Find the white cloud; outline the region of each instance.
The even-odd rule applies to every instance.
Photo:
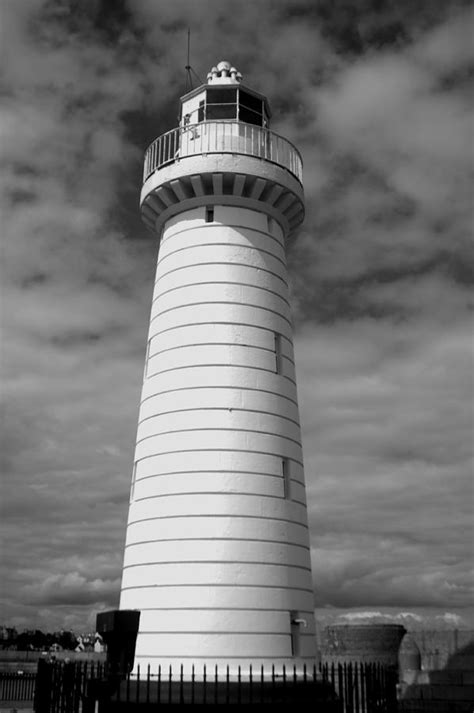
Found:
[[[201,72],[226,55],[243,71],[249,84],[267,93],[275,110],[273,127],[295,142],[304,155],[308,219],[290,258],[298,330],[296,344],[317,602],[324,607],[385,611],[419,608],[463,618],[471,600],[466,564],[469,560],[469,504],[472,409],[466,236],[473,216],[465,176],[470,167],[465,72],[470,52],[467,11],[459,10],[404,45],[368,49],[357,56],[340,50],[345,30],[337,6],[331,8],[333,25],[315,14],[315,3],[249,2],[242,14],[229,2],[133,2],[127,20],[111,20],[105,31],[98,26],[99,3],[83,3],[80,9],[39,1],[2,3],[8,88],[0,115],[4,233],[2,396],[4,404],[5,540],[5,615],[22,625],[32,621],[77,627],[94,616],[90,609],[116,605],[139,392],[156,247],[136,218],[142,151],[146,141],[174,126],[187,23],[193,24],[193,63]],[[361,34],[383,22],[368,10],[358,25]]]

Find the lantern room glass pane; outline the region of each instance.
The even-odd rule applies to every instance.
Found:
[[[207,104],[235,104],[237,100],[236,97],[237,90],[233,88],[207,88]]]
[[[237,104],[208,104],[206,108],[206,120],[231,119],[237,119]]]
[[[262,114],[262,105],[263,103],[261,98],[258,98],[244,91],[240,90],[239,93],[239,103],[240,105],[259,113]]]
[[[240,105],[239,112],[239,121],[256,125],[262,126],[263,122],[262,113],[257,113],[246,108]]]

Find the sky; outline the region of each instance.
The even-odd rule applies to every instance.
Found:
[[[464,0],[41,0],[0,0],[3,59],[0,119],[2,246],[0,327],[2,447],[0,622],[21,628],[92,630],[97,611],[117,607],[134,445],[157,244],[137,215],[143,156],[147,143],[177,125],[178,99],[185,91],[186,33],[191,28],[191,65],[201,78],[223,58],[238,67],[248,85],[266,94],[273,112],[272,129],[290,139],[303,154],[307,217],[288,255],[293,303],[296,353],[317,618],[320,625],[377,618],[425,628],[474,627],[472,443],[473,412],[471,199],[472,129],[469,84],[474,64],[473,12]]]

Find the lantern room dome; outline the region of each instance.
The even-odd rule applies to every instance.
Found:
[[[242,75],[229,61],[220,61],[217,65],[212,67],[210,71],[207,75],[208,84],[239,84],[242,79]]]

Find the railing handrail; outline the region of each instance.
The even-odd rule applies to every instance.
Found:
[[[267,128],[234,120],[224,120],[209,120],[177,127],[159,136],[150,143],[145,152],[144,171],[143,181],[145,182],[156,170],[187,156],[214,153],[229,153],[253,156],[284,167],[301,182],[303,162],[300,152],[288,139]],[[219,135],[219,139],[229,140],[229,146],[221,145],[212,147],[209,141],[202,141],[204,136],[196,133],[200,130],[213,127],[224,127],[223,134]],[[200,143],[201,149],[196,151],[182,150],[189,149],[189,143],[196,138],[201,139]],[[253,143],[256,137],[260,137],[261,143],[258,151],[244,144],[246,140]],[[242,135],[226,134],[225,127],[238,127],[243,130]],[[187,142],[187,146],[183,147],[179,138],[193,135]],[[237,138],[242,139],[239,146],[234,145]],[[207,139],[211,139],[211,134],[204,135]],[[280,145],[284,151],[277,151]],[[214,138],[217,145],[217,134]]]

